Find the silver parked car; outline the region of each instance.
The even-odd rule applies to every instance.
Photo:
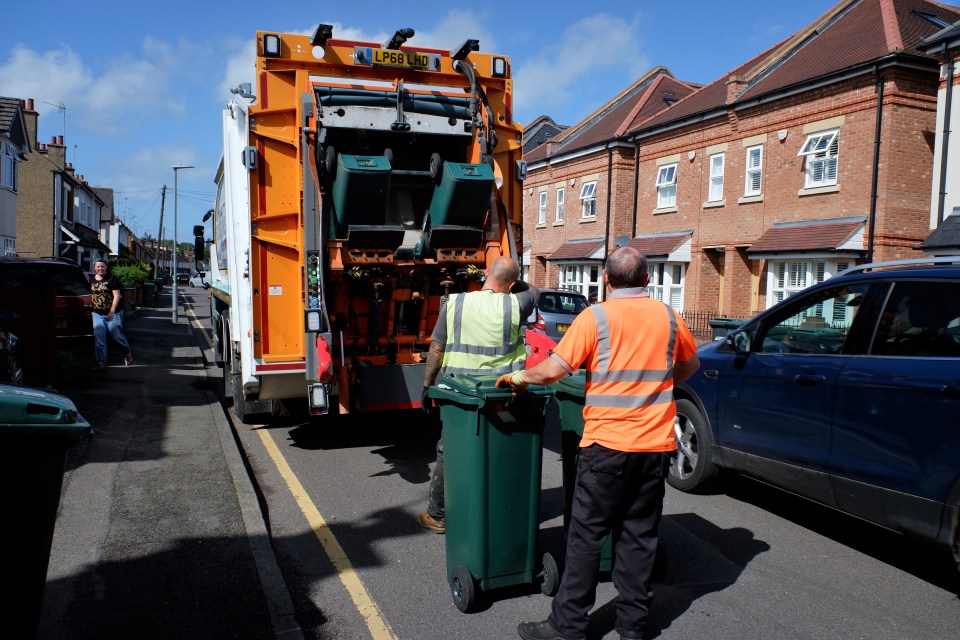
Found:
[[[558,343],[577,315],[589,306],[586,297],[577,291],[562,289],[545,289],[540,292],[537,305],[537,321],[529,325],[528,328],[545,334]]]

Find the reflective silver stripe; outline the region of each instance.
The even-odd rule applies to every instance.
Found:
[[[507,355],[519,348],[522,343],[520,339],[501,346],[486,346],[463,344],[456,343],[445,346],[444,351],[452,353],[462,353],[492,356]]]
[[[485,367],[480,371],[476,368],[446,367],[442,370],[444,374],[464,374],[473,375],[477,374],[492,375],[500,375],[524,369],[524,364],[522,361],[491,368]]]
[[[454,302],[454,334],[452,342],[458,345],[461,341],[461,333],[464,298],[463,294],[453,294]]]
[[[639,408],[659,404],[670,403],[674,400],[673,390],[670,389],[643,396],[627,395],[613,395],[589,393],[585,394],[585,405],[595,407],[634,408]]]
[[[609,321],[604,309],[600,305],[595,305],[587,308],[593,313],[597,328],[597,356],[598,372],[606,372],[609,368],[611,356],[610,342]],[[587,380],[590,381],[590,370],[587,373]]]
[[[512,334],[512,314],[513,298],[512,296],[508,296],[503,307],[503,343],[508,344],[514,336]]]
[[[675,311],[670,305],[666,305],[670,320],[670,331],[668,341],[668,345],[666,357],[666,366],[672,378],[672,370],[673,372],[675,346],[677,335],[678,325]]]
[[[587,380],[593,383],[636,382],[665,382],[670,380],[673,376],[673,370],[641,370],[632,369],[628,370],[619,370],[600,372],[587,372]]]

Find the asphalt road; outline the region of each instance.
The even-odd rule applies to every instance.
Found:
[[[265,428],[234,423],[261,493],[276,552],[306,637],[320,639],[399,638],[421,640],[468,638],[478,640],[515,638],[517,622],[547,617],[550,600],[533,585],[482,593],[476,613],[462,614],[454,606],[446,580],[444,537],[421,530],[415,516],[424,509],[439,426],[415,412],[275,422]],[[732,477],[711,495],[687,495],[668,488],[660,539],[669,564],[665,578],[655,584],[655,598],[647,638],[720,639],[869,638],[873,640],[915,638],[954,640],[960,627],[960,579],[949,555],[749,480]],[[562,558],[562,485],[558,434],[549,415],[544,440],[540,544]],[[590,628],[590,640],[615,639],[612,583],[602,582]],[[207,294],[198,288],[183,289],[202,325],[209,327]],[[208,375],[219,376],[207,349]]]

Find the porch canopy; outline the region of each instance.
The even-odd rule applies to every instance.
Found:
[[[754,259],[773,258],[804,255],[830,256],[855,258],[862,257],[864,253],[864,225],[867,218],[858,216],[838,218],[775,223],[762,234],[747,250],[747,255]]]

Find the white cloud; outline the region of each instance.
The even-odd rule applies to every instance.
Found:
[[[140,123],[159,114],[181,114],[185,112],[184,96],[176,94],[171,87],[171,81],[185,62],[187,52],[181,44],[179,48],[149,37],[143,41],[139,55],[123,55],[98,72],[93,70],[67,45],[40,53],[21,45],[14,46],[6,63],[0,65],[0,93],[23,98],[35,98],[35,106],[42,117],[57,112],[57,104],[66,105],[67,131],[78,129],[99,135],[118,137],[129,133]]]
[[[649,60],[642,47],[639,18],[630,22],[609,14],[602,13],[581,19],[571,24],[548,46],[537,56],[524,62],[515,70],[514,102],[517,113],[524,112],[532,117],[562,108],[569,112],[568,102],[574,101],[582,107],[576,111],[582,117],[609,100],[650,69]],[[612,77],[620,82],[617,86],[599,84],[601,78]],[[562,122],[571,125],[576,122]]]

